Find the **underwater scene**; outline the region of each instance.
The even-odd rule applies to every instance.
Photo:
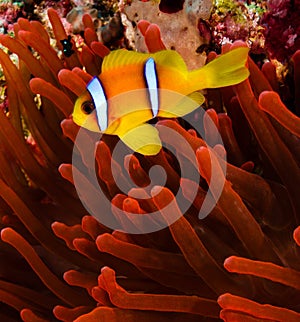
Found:
[[[49,321],[82,322],[300,322],[300,0],[232,0],[0,0],[0,321],[44,322]]]

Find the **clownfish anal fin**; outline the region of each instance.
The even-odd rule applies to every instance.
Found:
[[[87,85],[87,89],[91,96],[96,110],[97,119],[99,127],[101,131],[105,131],[107,129],[108,125],[108,106],[104,89],[98,77],[94,77]]]
[[[169,102],[171,102],[173,103],[171,103],[166,106],[160,108],[158,115],[160,117],[168,118],[172,118],[183,117],[183,116],[192,112],[204,103],[205,99],[203,95],[199,92],[194,92],[186,96],[183,96],[179,97],[175,96],[174,100],[172,101],[172,96],[170,96]]]
[[[156,117],[158,113],[159,105],[158,81],[158,79],[156,70],[156,66],[155,62],[153,58],[149,58],[145,63],[144,68],[144,76],[146,84],[148,89],[149,99],[153,116],[154,117]]]
[[[158,134],[158,130],[150,124],[143,124],[123,134],[120,138],[123,142],[135,152],[145,155],[154,155],[158,153],[161,149],[162,145],[161,146],[161,141]]]

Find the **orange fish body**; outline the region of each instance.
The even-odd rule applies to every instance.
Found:
[[[76,102],[73,114],[74,122],[90,130],[119,136],[122,141],[135,151],[147,155],[152,155],[159,152],[161,145],[157,130],[146,122],[157,116],[171,118],[184,116],[194,110],[204,102],[204,96],[198,91],[205,88],[214,88],[237,84],[247,78],[249,74],[246,63],[249,48],[241,47],[220,56],[200,69],[188,71],[184,61],[176,51],[165,50],[152,54],[140,53],[124,50],[117,50],[112,52],[104,59],[100,75],[92,80],[87,86],[87,91],[80,96]]]

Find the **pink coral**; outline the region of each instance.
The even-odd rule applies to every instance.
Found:
[[[286,62],[300,47],[300,40],[299,36],[300,32],[300,24],[298,19],[300,12],[300,2],[297,0],[295,1],[273,0],[268,2],[268,11],[263,15],[262,23],[265,27],[264,33],[266,38],[265,45],[271,57],[276,59],[282,62]]]

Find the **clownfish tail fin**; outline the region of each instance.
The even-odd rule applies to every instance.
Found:
[[[246,79],[249,75],[249,71],[246,65],[248,55],[249,47],[239,47],[221,55],[201,68],[190,72],[188,78],[192,91],[194,91],[206,88],[216,88],[228,86],[237,84],[241,82]]]

